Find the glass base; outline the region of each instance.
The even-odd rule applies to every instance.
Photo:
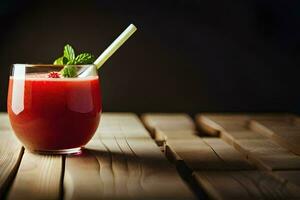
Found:
[[[50,154],[55,155],[77,155],[82,153],[82,147],[68,149],[54,150],[35,150],[29,149],[25,147],[25,148],[34,153],[48,155],[52,155]]]

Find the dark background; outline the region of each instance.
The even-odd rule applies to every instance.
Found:
[[[278,1],[270,0],[236,1],[196,0],[192,1],[176,0],[154,1],[90,0],[74,1],[0,0],[0,58],[1,94],[0,111],[6,111],[7,84],[11,63],[50,63],[61,54],[64,44],[69,43],[74,46],[77,52],[86,51],[98,55],[132,22],[139,28],[136,34],[107,61],[99,73],[102,81],[104,111],[163,112],[187,112],[191,113],[207,111],[227,111],[262,112],[271,111],[300,113],[299,75],[300,13],[300,1]]]

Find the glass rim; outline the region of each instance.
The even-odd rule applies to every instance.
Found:
[[[16,63],[11,66],[10,71],[10,75],[13,77],[19,77],[23,78],[30,75],[31,74],[48,74],[54,72],[62,73],[61,72],[61,71],[64,67],[65,66],[72,66],[77,69],[76,70],[76,76],[74,77],[59,77],[62,78],[66,78],[71,79],[69,78],[74,78],[78,79],[91,77],[94,76],[98,76],[97,68],[96,65],[92,64],[78,65],[64,65],[44,64],[22,64]],[[46,78],[44,77],[39,77],[42,78]]]
[[[28,67],[59,67],[70,66],[85,67],[95,66],[96,68],[96,65],[94,64],[75,64],[63,65],[47,64],[35,64],[19,63],[15,63],[11,65],[14,67],[22,67],[20,66],[25,67],[23,66]]]

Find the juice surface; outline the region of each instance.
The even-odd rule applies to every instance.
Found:
[[[16,135],[26,147],[32,150],[57,150],[75,148],[85,145],[93,136],[99,124],[102,107],[102,103],[99,79],[95,76],[86,78],[67,78],[63,79],[47,78],[33,78],[29,77],[24,79],[16,78],[11,77],[9,81],[8,102],[8,112],[12,127]]]

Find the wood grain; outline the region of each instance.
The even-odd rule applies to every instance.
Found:
[[[153,141],[146,139],[126,139],[116,138],[114,139],[104,139],[94,140],[87,145],[87,150],[83,155],[74,157],[67,157],[65,170],[66,174],[64,185],[65,185],[65,199],[80,199],[84,197],[91,199],[101,198],[102,199],[190,199],[194,199],[194,196],[180,178],[175,169],[168,162]]]
[[[19,142],[15,141],[17,140],[11,136],[11,131],[0,131],[0,199],[2,199],[2,197],[8,188],[8,187],[11,183],[17,171],[22,155],[23,151],[22,147]]]
[[[186,139],[190,138],[190,139],[198,137],[195,125],[192,119],[186,114],[180,113],[168,114],[164,113],[160,113],[152,114],[154,113],[150,113],[142,115],[142,121],[143,121],[145,125],[151,133],[152,137],[157,141],[160,142],[160,141],[164,142],[169,139],[180,139],[184,138]]]
[[[184,140],[186,139],[178,140],[167,140],[166,154],[170,160],[174,160],[180,165],[185,164],[185,166],[190,172],[194,170],[241,170],[254,169],[254,167],[237,151],[232,147],[224,142],[220,139],[216,138],[208,138],[203,140],[200,138],[192,140]]]
[[[15,200],[32,199],[30,200],[38,199],[36,200],[45,199],[50,200],[55,199],[59,199],[61,192],[61,184],[62,162],[62,156],[50,156],[34,154],[29,152],[25,150],[20,166],[13,184],[9,192],[7,199],[11,200]]]
[[[149,140],[145,140],[141,141],[137,140],[128,140],[128,144],[131,148],[135,155],[139,158],[142,168],[142,181],[141,183],[151,198],[178,199],[187,199],[194,198],[194,196],[179,176],[176,170],[166,159],[154,142]]]
[[[94,137],[95,138],[109,138],[107,139],[116,138],[146,138],[150,139],[151,138],[148,132],[143,125],[140,120],[135,114],[131,113],[103,113],[101,117],[100,125],[99,126]]]
[[[244,155],[239,152],[234,148],[222,140],[218,138],[203,138],[203,140],[206,144],[210,146],[218,156],[221,159],[230,167],[227,168],[232,169],[247,170],[251,169],[255,169],[255,167],[250,163],[246,159]]]
[[[300,155],[300,126],[295,125],[291,122],[285,122],[283,121],[279,123],[279,122],[272,120],[252,120],[250,124],[250,128],[254,131],[255,131],[271,139],[282,146],[288,149],[296,154]]]
[[[267,173],[259,171],[198,171],[194,173],[194,175],[196,180],[200,186],[204,188],[210,198],[216,200],[224,200],[241,199],[245,200],[260,199],[300,199],[299,187],[290,184],[275,178]]]
[[[71,199],[101,199],[103,195],[104,191],[104,185],[111,185],[105,189],[109,192],[109,189],[112,188],[112,183],[108,181],[104,183],[99,176],[104,176],[103,172],[100,174],[100,167],[97,158],[93,156],[92,152],[85,151],[82,155],[70,156],[66,157],[65,165],[64,186],[64,198],[62,198],[66,200]],[[103,165],[101,170],[105,171],[105,165]],[[106,157],[103,155],[103,159]]]

